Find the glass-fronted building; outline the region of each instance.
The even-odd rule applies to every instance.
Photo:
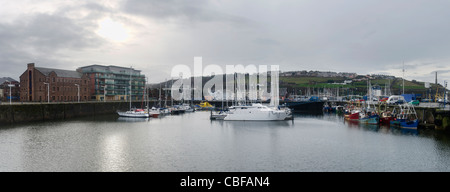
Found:
[[[84,74],[87,74],[90,79],[90,84],[89,86],[92,94],[91,100],[104,101],[106,98],[106,101],[124,101],[129,100],[131,90],[131,97],[133,101],[143,100],[144,96],[145,82],[145,75],[141,74],[141,70],[136,70],[131,67],[110,66],[94,65],[89,66],[81,67],[76,70]]]

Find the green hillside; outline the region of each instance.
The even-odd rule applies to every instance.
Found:
[[[362,76],[358,76],[359,78],[350,79],[342,77],[313,77],[293,76],[288,77],[280,77],[280,88],[287,88],[288,93],[299,92],[298,90],[302,90],[300,92],[305,93],[304,91],[311,88],[316,89],[324,90],[325,89],[338,89],[336,88],[344,89],[350,91],[354,94],[358,94],[363,95],[367,92],[367,79],[361,80]],[[431,84],[431,89],[425,89],[425,83],[413,80],[411,81],[405,79],[405,94],[435,94],[437,88],[443,89],[441,85],[436,86],[435,84]],[[402,90],[402,84],[403,82],[401,78],[386,79],[380,78],[375,79],[370,80],[372,86],[379,85],[383,91],[388,84],[391,86],[386,88],[390,89],[392,94],[401,94]],[[348,84],[343,85],[344,80],[352,80],[352,82]]]

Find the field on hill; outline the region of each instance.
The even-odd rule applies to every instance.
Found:
[[[350,80],[343,77],[313,77],[293,76],[288,77],[280,77],[280,87],[290,89],[320,88],[322,89],[335,88],[341,88],[353,90],[358,93],[362,94],[367,92],[367,80],[357,81],[352,81],[352,83],[347,84],[343,84],[344,80]],[[372,86],[378,85],[383,91],[387,85],[391,85],[387,88],[389,88],[393,94],[400,94],[403,88],[402,85],[403,82],[401,78],[397,78],[393,79],[374,79],[370,80]],[[405,87],[405,93],[425,94],[429,91],[436,91],[436,85],[432,84],[430,89],[426,89],[424,85],[426,83],[413,80],[412,81],[406,80],[404,81]],[[443,87],[439,85],[439,89]]]

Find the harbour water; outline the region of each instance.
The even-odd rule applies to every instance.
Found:
[[[172,172],[189,171],[249,171],[253,172],[266,171],[285,171],[289,172],[310,171],[348,171],[352,172],[369,171],[450,171],[450,137],[448,133],[435,130],[422,130],[414,131],[395,128],[354,124],[344,121],[343,117],[333,114],[295,114],[295,121],[255,122],[210,121],[208,112],[196,112],[145,120],[121,118],[113,115],[80,118],[67,121],[57,121],[0,126],[0,171],[149,171],[153,172],[166,171]]]

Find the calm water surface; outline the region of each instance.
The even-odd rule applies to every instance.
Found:
[[[47,122],[9,126],[0,126],[0,171],[296,171],[450,171],[450,141],[448,133],[431,130],[420,130],[416,132],[387,127],[365,126],[345,122],[342,117],[333,114],[305,115],[297,115],[295,121],[271,122],[244,122],[210,121],[208,112],[196,112],[177,116],[168,116],[156,119],[143,120],[118,118],[114,116],[93,117],[63,121]]]

